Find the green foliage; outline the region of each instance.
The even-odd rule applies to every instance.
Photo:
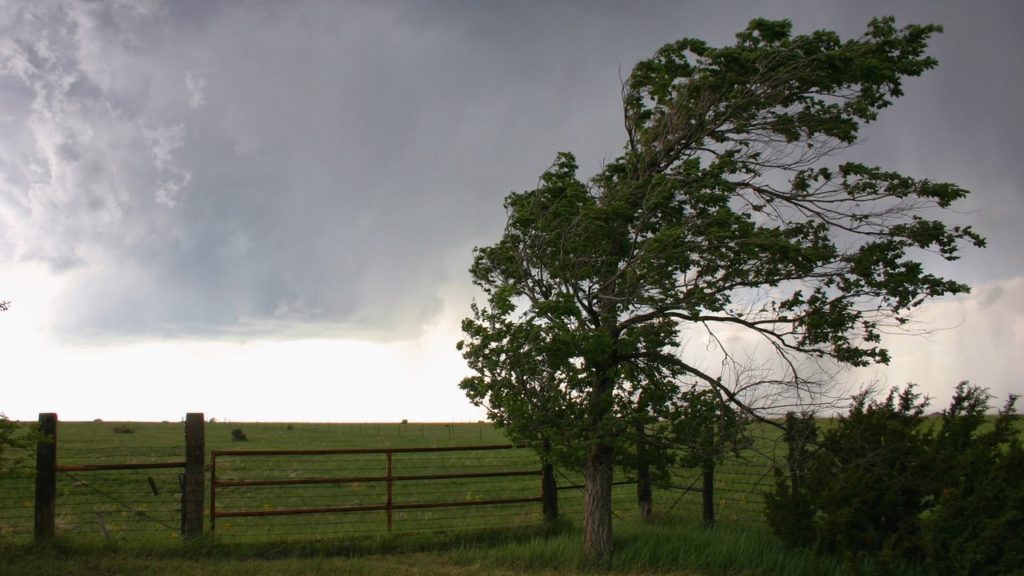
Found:
[[[231,434],[232,441],[238,442],[241,441],[246,441],[248,440],[247,436],[244,431],[240,428],[232,429]]]
[[[24,473],[24,463],[34,457],[34,451],[38,442],[42,439],[35,425],[24,425],[9,419],[4,414],[0,412],[0,478]]]
[[[680,464],[687,467],[713,467],[714,463],[721,460],[728,451],[737,452],[750,443],[743,436],[747,419],[732,406],[725,402],[714,389],[693,387],[678,394],[678,404],[673,412],[673,437],[672,444],[679,447],[682,452]]]
[[[929,298],[968,291],[966,285],[927,273],[912,255],[923,248],[953,261],[963,245],[984,245],[976,232],[925,219],[968,193],[957,185],[920,180],[863,164],[835,162],[835,155],[856,142],[860,129],[902,93],[902,78],[918,75],[937,64],[924,51],[937,26],[896,27],[892,18],[873,19],[862,37],[845,41],[827,30],[794,37],[787,21],[753,20],[732,46],[716,48],[688,38],[666,46],[634,68],[623,88],[627,143],[623,154],[588,181],[579,179],[573,154],[560,153],[534,190],[510,193],[505,200],[508,219],[502,238],[494,245],[476,249],[471,275],[488,300],[462,322],[465,337],[458,346],[474,374],[460,383],[467,396],[516,439],[540,449],[549,440],[555,462],[608,470],[606,459],[635,449],[640,429],[658,446],[666,443],[681,393],[693,381],[713,390],[741,412],[753,412],[747,401],[764,385],[806,389],[809,383],[799,369],[805,356],[858,366],[889,359],[879,342],[882,326],[906,324],[913,309]],[[715,336],[725,329],[742,331],[767,344],[781,370],[752,383],[705,371],[680,356],[681,333],[691,327],[708,333],[727,359],[746,357],[750,350],[733,350]],[[670,451],[654,450],[651,457],[660,458]]]
[[[788,474],[777,468],[775,472],[776,487],[775,491],[766,495],[766,520],[773,531],[782,541],[791,546],[805,547],[814,544],[816,533],[814,522],[815,512],[805,477],[811,466],[814,456],[813,446],[818,442],[818,430],[813,413],[796,414],[791,412],[786,415],[784,438],[787,446],[786,459]]]
[[[928,452],[929,434],[922,424],[927,403],[914,390],[912,385],[902,390],[892,389],[883,401],[869,401],[866,393],[856,396],[849,414],[839,419],[837,425],[824,433],[814,466],[807,478],[807,488],[820,515],[816,522],[818,547],[830,552],[847,551],[856,553],[881,551],[885,549],[905,552],[905,548],[912,547],[919,528],[918,517],[924,510],[931,487],[927,482],[931,461]]]
[[[114,427],[113,432],[116,434],[134,434],[135,430],[134,428],[126,425],[119,425]]]
[[[631,420],[653,422],[666,415],[680,378],[696,378],[738,403],[727,382],[681,361],[671,350],[679,345],[679,329],[687,324],[741,328],[767,338],[782,357],[807,354],[856,365],[889,359],[878,343],[881,320],[904,323],[908,312],[929,297],[966,291],[965,285],[932,276],[908,256],[911,249],[932,249],[952,260],[963,243],[984,244],[976,233],[923,218],[925,208],[946,206],[967,193],[956,185],[933,183],[854,163],[827,164],[832,153],[854,142],[860,128],[901,93],[901,78],[920,74],[936,63],[923,52],[935,26],[896,27],[891,19],[873,20],[862,38],[841,42],[831,31],[791,37],[788,22],[753,21],[732,46],[714,49],[695,39],[667,45],[651,59],[638,64],[624,86],[628,142],[625,153],[587,183],[576,177],[577,163],[570,153],[560,153],[536,189],[507,196],[508,219],[501,241],[478,250],[470,273],[487,296],[487,305],[474,304],[459,347],[475,374],[461,383],[471,400],[490,409],[490,416],[517,438],[539,446],[547,436],[557,436],[564,460],[579,462],[588,446],[630,436]],[[751,305],[752,289],[770,295]]]
[[[791,416],[787,422],[791,450],[789,477],[779,475],[776,491],[767,497],[767,518],[775,533],[791,545],[811,546],[822,552],[877,557],[883,566],[914,559],[940,573],[977,574],[1001,574],[1024,568],[1024,549],[1018,537],[1024,527],[1024,489],[1020,481],[1024,472],[1024,457],[1019,430],[1014,425],[1014,396],[989,426],[986,416],[990,398],[986,390],[964,383],[958,385],[952,401],[936,424],[923,416],[927,403],[910,387],[894,389],[881,401],[870,400],[866,393],[854,397],[849,413],[819,435],[810,418]]]
[[[1024,530],[1024,458],[1020,429],[1014,426],[1017,417],[1014,408],[1017,396],[1011,396],[989,429],[983,431],[988,398],[974,389],[960,385],[952,408],[943,415],[943,426],[936,439],[936,462],[942,484],[931,513],[922,519],[924,548],[929,563],[938,573],[988,575],[1007,574],[1024,570],[1024,545],[1020,537]]]

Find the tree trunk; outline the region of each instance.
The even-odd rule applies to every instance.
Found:
[[[598,568],[611,568],[613,542],[612,529],[612,488],[614,453],[612,446],[594,446],[589,452],[584,470],[585,486],[584,509],[584,545],[587,559],[591,566]]]

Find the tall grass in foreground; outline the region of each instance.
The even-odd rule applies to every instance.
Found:
[[[616,528],[612,573],[682,573],[698,575],[746,574],[753,575],[810,576],[879,573],[869,562],[854,563],[841,558],[817,556],[808,551],[787,548],[765,527],[720,527],[713,530],[667,523],[638,524],[634,523],[619,523]],[[454,564],[479,565],[525,572],[573,573],[585,566],[581,532],[577,529],[568,528],[549,535],[485,547],[469,546],[453,550],[449,556]],[[896,572],[887,566],[885,574],[912,576],[922,574],[910,566]]]
[[[566,522],[552,527],[518,531],[500,530],[457,534],[329,540],[314,542],[216,544],[211,540],[175,545],[154,541],[150,546],[90,545],[77,541],[58,541],[48,547],[0,546],[0,573],[11,576],[123,574],[142,567],[150,574],[192,574],[199,576],[246,573],[261,574],[445,574],[456,575],[536,573],[565,575],[586,573],[580,529]],[[852,563],[844,559],[824,557],[784,547],[765,527],[722,527],[712,530],[666,522],[648,524],[617,522],[612,574],[677,574],[690,576],[747,575],[815,576],[824,575],[880,574],[884,572],[867,563]],[[886,567],[884,575],[913,576],[923,574],[909,568],[899,571]]]
[[[394,576],[398,574],[445,574],[465,576],[480,574],[582,574],[588,572],[583,551],[583,537],[579,527],[561,523],[555,527],[518,531],[499,530],[460,534],[328,540],[309,542],[216,543],[210,540],[173,545],[156,540],[149,545],[87,544],[80,541],[59,540],[48,546],[0,545],[0,575],[19,576],[128,574],[144,568],[146,574],[189,574],[199,576],[246,573],[261,574],[361,574]],[[765,527],[722,527],[712,530],[666,522],[647,524],[621,522],[616,524],[615,550],[610,574],[684,574],[688,576],[734,575],[811,576],[875,574],[914,576],[924,574],[909,568],[897,572],[888,566],[884,572],[868,563],[853,563],[844,559],[815,557],[811,552],[784,547]]]

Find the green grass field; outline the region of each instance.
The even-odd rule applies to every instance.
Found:
[[[65,538],[104,542],[177,540],[180,520],[180,468],[131,471],[63,472],[58,474],[57,533]],[[304,424],[219,422],[206,424],[206,450],[249,450],[407,448],[507,444],[504,434],[487,423],[437,424]],[[60,422],[57,446],[59,465],[169,462],[183,460],[184,424],[177,423]],[[377,536],[388,533],[384,512],[363,513],[218,519],[216,537],[222,541],[295,540]],[[383,481],[315,485],[220,488],[216,508],[222,512],[260,511],[382,504],[386,495]],[[383,475],[386,465],[383,453],[362,455],[219,457],[217,467],[219,480],[296,479]],[[762,440],[740,458],[729,458],[716,476],[716,502],[718,521],[727,524],[761,524],[762,492],[771,486],[771,462],[776,447]],[[541,521],[539,503],[498,506],[394,511],[391,532],[470,531],[481,528],[532,526]],[[394,482],[394,503],[538,497],[540,493],[539,475],[474,479]],[[394,475],[539,470],[540,464],[534,452],[521,449],[479,452],[394,454]],[[27,475],[0,481],[0,539],[13,542],[31,537],[33,484]],[[681,520],[699,522],[700,495],[685,488],[700,488],[695,470],[676,470],[671,486],[656,492],[656,513]],[[582,506],[581,478],[570,470],[557,470],[561,514],[571,521],[578,520]],[[616,486],[615,513],[623,522],[636,519],[633,485]],[[249,440],[242,442],[231,439],[233,430],[241,429]],[[209,474],[206,482],[209,511]]]
[[[579,475],[567,470],[557,470],[561,521],[553,528],[542,523],[540,503],[484,507],[396,511],[389,533],[384,512],[255,518],[219,518],[211,536],[207,502],[206,536],[202,542],[183,542],[179,535],[180,469],[58,473],[57,542],[41,549],[31,544],[33,483],[29,477],[0,479],[0,574],[121,574],[142,571],[155,574],[320,573],[388,574],[574,573],[582,562],[580,529],[583,503]],[[763,493],[773,485],[772,464],[782,449],[766,434],[749,449],[723,463],[716,474],[717,529],[709,532],[700,527],[701,502],[699,478],[695,470],[676,469],[669,487],[655,489],[655,523],[639,522],[633,484],[615,487],[616,572],[700,574],[834,574],[839,568],[804,554],[785,551],[763,524]],[[304,424],[219,422],[206,424],[206,450],[248,450],[405,448],[505,444],[507,439],[489,424]],[[57,448],[59,465],[166,462],[184,459],[184,425],[180,423],[60,422]],[[359,483],[218,489],[218,510],[267,510],[381,503],[385,496],[382,483]],[[380,475],[385,469],[383,454],[351,456],[221,457],[217,462],[218,479],[269,479]],[[394,502],[540,496],[540,475],[508,478],[395,482]],[[488,470],[539,470],[539,461],[529,449],[394,455],[394,475]],[[248,441],[232,441],[234,429],[243,429]]]

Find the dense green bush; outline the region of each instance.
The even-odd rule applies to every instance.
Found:
[[[8,420],[4,414],[0,413],[0,475],[4,474],[5,466],[5,460],[11,460],[6,455],[7,451],[21,447],[17,444],[16,434],[18,430],[16,423]]]
[[[40,441],[47,442],[49,441],[40,434],[36,425],[25,425],[7,418],[6,414],[0,413],[0,478],[22,474],[25,472],[24,463],[32,460],[37,445]]]
[[[776,491],[766,495],[766,513],[768,524],[779,538],[791,546],[809,547],[815,542],[815,534],[813,500],[807,492],[807,486],[804,479],[814,458],[814,447],[818,438],[818,431],[814,416],[810,413],[797,414],[791,413],[786,415],[785,438],[788,447],[787,454],[786,470],[776,469]]]
[[[954,398],[954,405],[962,410],[954,414],[950,411],[943,415],[943,425],[936,438],[936,475],[942,482],[931,511],[922,519],[923,543],[927,560],[937,573],[950,574],[992,575],[1024,572],[1024,471],[1024,448],[1021,443],[1021,430],[1015,426],[1014,397],[1010,398],[989,429],[979,432],[985,423],[984,413],[989,405],[974,405],[972,394],[959,403]],[[958,396],[965,392],[958,388]]]
[[[767,497],[767,519],[774,532],[788,544],[811,547],[823,552],[876,557],[883,566],[912,560],[942,573],[973,574],[1001,574],[1024,568],[1024,548],[1018,535],[1024,532],[1024,454],[1015,420],[1013,396],[989,427],[986,423],[990,397],[985,389],[964,383],[958,385],[950,406],[937,420],[924,417],[927,402],[912,387],[891,390],[883,400],[871,400],[866,393],[854,397],[849,413],[821,432],[808,415],[787,417],[787,441],[791,449],[786,473],[778,472],[776,491]]]

